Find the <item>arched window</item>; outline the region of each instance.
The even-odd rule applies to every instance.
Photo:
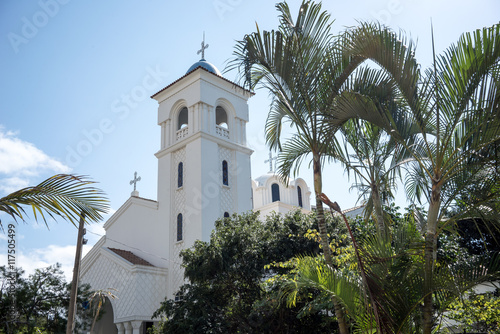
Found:
[[[223,185],[228,186],[228,164],[226,160],[225,159],[222,163],[222,179]]]
[[[303,207],[302,197],[302,193],[301,188],[300,186],[297,186],[298,201],[299,207]]]
[[[182,128],[186,127],[188,124],[188,111],[187,107],[183,107],[179,113],[178,116],[178,123],[177,130],[179,130]]]
[[[229,218],[230,216],[228,212],[224,212],[224,218]]]
[[[183,162],[180,162],[178,165],[178,188],[181,188],[183,185]]]
[[[280,197],[279,186],[277,183],[273,183],[271,187],[272,193],[272,202],[280,201]]]
[[[222,107],[218,106],[216,108],[216,124],[227,129],[228,127],[228,123],[227,114],[225,110]]]
[[[183,217],[181,213],[179,213],[177,217],[177,241],[182,241],[183,237]]]

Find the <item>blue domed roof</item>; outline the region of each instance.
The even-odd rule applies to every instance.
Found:
[[[186,74],[189,73],[195,69],[199,67],[201,67],[209,71],[210,72],[220,76],[222,76],[219,70],[212,64],[208,62],[204,59],[201,59],[201,60],[195,63],[187,70]]]

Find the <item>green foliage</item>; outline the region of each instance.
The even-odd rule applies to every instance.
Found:
[[[345,231],[335,237],[331,245],[336,265],[332,267],[325,264],[321,256],[302,256],[273,266],[291,268],[288,274],[278,278],[274,277],[272,283],[280,287],[289,305],[296,306],[296,303],[303,303],[301,313],[306,313],[311,309],[328,311],[330,306],[324,303],[328,296],[335,296],[342,304],[345,309],[352,328],[362,331],[376,331],[374,308],[368,293],[369,289],[376,304],[378,315],[382,321],[381,333],[410,333],[422,331],[421,308],[424,291],[424,241],[420,223],[423,218],[420,209],[408,208],[406,214],[399,213],[397,207],[389,206],[384,209],[392,219],[389,232],[385,237],[376,233],[376,222],[372,220],[365,221],[359,217],[349,222],[358,244],[367,280],[362,278],[350,239],[346,239]],[[435,273],[432,291],[434,298],[434,308],[437,323],[440,316],[446,316],[453,302],[465,292],[475,285],[496,280],[500,277],[500,256],[495,252],[487,252],[480,255],[472,255],[468,249],[460,245],[460,235],[449,232],[440,235]],[[312,233],[308,233],[309,237],[317,237]]]
[[[20,267],[11,272],[7,271],[5,266],[0,267],[0,282],[1,286],[0,303],[0,333],[64,333],[66,329],[69,300],[71,285],[66,283],[59,264],[40,269],[36,269],[34,273],[27,278],[23,277],[24,272]],[[81,286],[78,290],[77,304],[81,305],[89,297],[89,286]],[[85,319],[91,319],[87,311],[80,308],[76,328],[83,327]],[[10,277],[15,277],[14,287],[11,288]]]
[[[389,207],[385,210],[390,213],[393,220],[390,237],[382,237],[376,230],[376,222],[372,220],[366,221],[359,218],[350,222],[353,231],[358,244],[362,264],[365,271],[365,278],[363,278],[359,269],[360,263],[354,254],[351,238],[344,234],[337,238],[343,242],[338,245],[331,243],[335,253],[335,259],[338,265],[332,268],[326,265],[321,257],[300,257],[294,262],[296,269],[293,276],[283,282],[282,286],[289,305],[293,305],[304,296],[304,292],[311,289],[322,292],[317,294],[317,304],[320,304],[325,295],[334,296],[340,300],[347,313],[352,328],[361,331],[376,331],[375,315],[371,300],[377,303],[378,316],[381,320],[382,331],[389,333],[410,332],[418,329],[418,322],[414,321],[415,309],[421,300],[422,281],[421,277],[422,269],[422,238],[410,214],[403,215],[396,212],[394,207]],[[372,295],[368,296],[368,287]]]
[[[460,325],[460,327],[467,331],[478,331],[488,333],[500,333],[500,292],[498,289],[494,292],[479,294],[472,292],[463,300],[457,300],[449,306],[450,308],[446,315],[447,318],[457,321]]]
[[[167,319],[156,331],[163,333],[249,333],[332,332],[336,325],[332,318],[322,311],[324,307],[311,308],[309,312],[302,312],[303,303],[294,308],[287,308],[280,296],[278,280],[273,281],[272,277],[280,277],[287,274],[291,268],[284,266],[274,266],[269,264],[283,262],[300,254],[318,255],[322,252],[315,237],[311,237],[317,229],[317,221],[314,215],[305,215],[297,211],[282,217],[278,215],[271,215],[263,222],[259,221],[257,212],[217,220],[210,242],[197,242],[194,247],[182,253],[185,276],[191,282],[181,287],[178,296],[182,296],[180,301],[166,300],[153,316],[161,316]],[[329,235],[337,235],[343,233],[339,229],[340,223],[329,220]],[[311,291],[311,297],[318,293]]]
[[[64,174],[57,174],[45,180],[36,186],[24,188],[16,191],[4,197],[0,198],[0,211],[4,212],[9,215],[15,220],[20,219],[25,222],[26,213],[24,207],[26,206],[31,208],[35,220],[41,219],[46,223],[46,215],[52,218],[56,216],[61,217],[66,220],[77,226],[82,214],[86,217],[87,221],[100,221],[103,214],[107,213],[109,206],[108,201],[101,190],[92,185],[96,182],[89,181],[86,177]],[[0,220],[0,228],[2,224]]]
[[[395,154],[397,146],[396,141],[381,129],[367,122],[352,120],[343,125],[341,130],[344,140],[344,150],[335,150],[331,153],[335,159],[343,165],[348,175],[354,174],[355,182],[350,189],[357,189],[359,194],[359,200],[363,199],[364,207],[364,216],[366,220],[373,214],[378,222],[379,233],[385,231],[387,223],[385,222],[382,205],[393,200],[397,181],[401,179],[400,169],[401,165],[401,157]],[[382,95],[378,94],[379,101],[389,97],[389,94]]]
[[[467,248],[471,254],[478,255],[493,251],[500,252],[500,226],[493,224],[493,221],[480,218],[465,218],[457,221],[455,228],[460,237],[459,242],[461,246]]]

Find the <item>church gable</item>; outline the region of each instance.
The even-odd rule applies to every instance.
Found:
[[[165,236],[168,235],[168,219],[163,221],[160,218],[158,212],[158,202],[134,196],[131,196],[113,215],[104,225],[106,232],[106,247],[129,250],[138,249],[144,250],[139,256],[156,266],[165,267],[167,264],[150,254],[158,254],[162,257],[167,257],[167,253],[164,249],[165,243]],[[151,231],[156,231],[156,233],[151,233]]]
[[[156,211],[158,207],[158,202],[156,201],[143,198],[135,196],[131,196],[107,221],[103,226],[106,231],[112,226],[115,222],[123,220],[123,218],[130,214],[134,211]]]
[[[116,296],[111,302],[115,319],[115,323],[122,321],[129,320],[130,315],[134,315],[135,319],[150,321],[151,316],[160,305],[167,293],[167,269],[154,267],[149,263],[131,252],[118,249],[109,249],[105,247],[101,247],[98,251],[92,264],[86,268],[81,275],[82,282],[90,284],[92,290],[108,290]]]

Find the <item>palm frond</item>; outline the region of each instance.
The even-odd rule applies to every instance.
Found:
[[[101,190],[93,186],[94,182],[87,179],[86,177],[66,174],[59,174],[49,178],[38,185],[33,187],[28,187],[14,192],[0,199],[0,210],[6,213],[16,220],[20,219],[25,222],[27,214],[24,207],[31,207],[34,219],[37,220],[40,218],[47,224],[46,215],[52,218],[60,217],[68,221],[77,226],[79,220],[83,214],[88,221],[98,221],[102,219],[102,214],[107,213],[109,208],[108,201]]]

